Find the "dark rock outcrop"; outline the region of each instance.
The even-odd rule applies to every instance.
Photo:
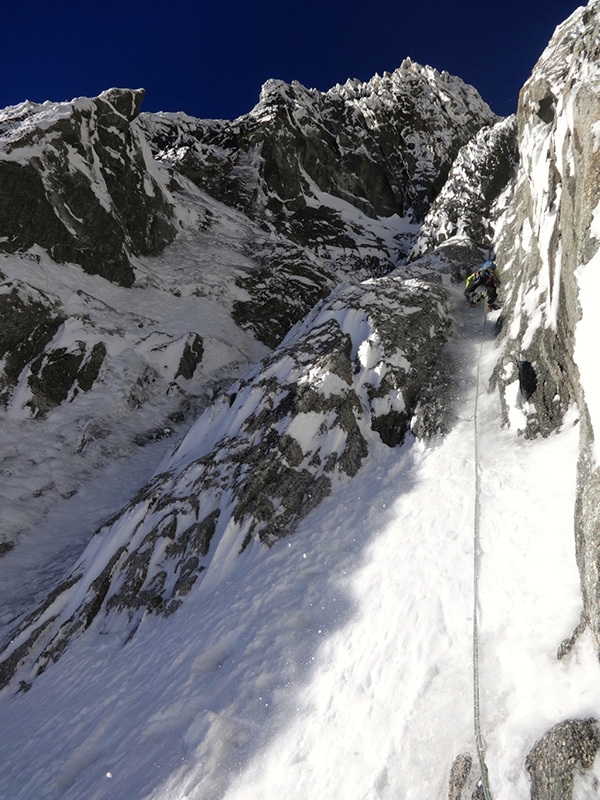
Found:
[[[0,251],[12,253],[26,251],[35,245],[46,249],[55,261],[79,263],[86,271],[129,287],[135,279],[130,256],[158,254],[174,238],[173,207],[163,187],[155,178],[144,141],[132,121],[138,114],[144,92],[112,89],[93,99],[81,98],[61,105],[24,103],[5,110],[0,117]]]
[[[531,778],[531,800],[571,800],[573,792],[575,770],[590,768],[600,747],[600,732],[596,719],[568,720],[555,726],[536,742],[526,759],[526,766]]]
[[[51,350],[48,354],[41,355],[31,364],[31,372],[28,381],[32,396],[28,404],[32,409],[35,416],[46,413],[49,409],[59,405],[67,399],[73,400],[80,391],[89,391],[97,378],[106,355],[106,345],[101,341],[96,343],[89,349],[84,341],[76,341],[71,348],[62,347]]]
[[[3,359],[3,368],[0,374],[0,402],[6,404],[20,376],[27,364],[40,356],[47,344],[51,341],[66,317],[60,309],[60,303],[50,298],[46,294],[19,281],[11,281],[0,284],[0,315],[2,322],[0,329],[0,359]]]
[[[203,339],[197,334],[189,334],[186,338],[178,368],[175,374],[175,380],[180,376],[186,380],[190,380],[193,376],[202,359],[204,351],[203,344]]]

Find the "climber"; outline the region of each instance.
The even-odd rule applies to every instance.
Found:
[[[497,287],[501,284],[497,274],[497,265],[492,261],[486,261],[483,266],[468,277],[466,281],[466,287],[464,295],[471,307],[475,307],[480,297],[476,291],[479,287],[484,287],[487,295],[487,311],[498,309],[497,298]]]

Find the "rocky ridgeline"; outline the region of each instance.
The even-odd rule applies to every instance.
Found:
[[[446,292],[441,284],[390,276],[361,285],[340,287],[293,330],[280,347],[207,409],[156,475],[127,506],[97,532],[72,572],[11,635],[0,664],[0,684],[5,686],[24,663],[21,687],[60,657],[72,638],[91,626],[101,632],[109,614],[122,613],[131,636],[146,613],[172,614],[192,587],[207,574],[218,581],[224,566],[251,546],[270,545],[293,532],[300,521],[340,482],[356,476],[369,453],[382,444],[392,447],[404,441],[423,387],[431,382],[433,370],[449,332]]]
[[[443,183],[455,155],[476,130],[496,119],[476,92],[457,78],[406,61],[395,73],[364,83],[353,81],[324,93],[274,81],[267,82],[255,110],[233,122],[196,120],[181,114],[137,115],[144,92],[113,89],[94,99],[80,98],[69,103],[22,104],[0,111],[0,310],[5,324],[0,332],[0,425],[11,456],[2,465],[9,522],[0,541],[4,553],[61,499],[71,496],[113,458],[131,456],[139,446],[182,430],[212,396],[283,339],[289,330],[340,283],[387,275],[407,255],[425,209]],[[35,417],[39,448],[32,458],[17,426]]]
[[[304,246],[316,243],[329,226],[332,238],[339,236],[342,219],[339,213],[314,232],[310,215],[321,192],[336,197],[372,216],[409,215],[419,223],[443,185],[458,151],[482,127],[498,120],[474,89],[457,78],[407,60],[394,73],[377,76],[365,84],[354,80],[323,93],[300,84],[271,80],[263,86],[259,103],[251,112],[231,122],[198,120],[183,114],[142,114],[140,120],[157,158],[213,196],[263,222],[266,227],[281,230]]]
[[[215,198],[238,209],[260,225],[270,238],[255,256],[261,267],[237,282],[249,298],[236,304],[233,317],[271,347],[277,344],[292,323],[297,321],[341,279],[359,279],[386,274],[406,256],[423,217],[443,185],[459,149],[481,128],[498,120],[474,89],[457,78],[406,60],[398,70],[364,83],[354,80],[323,93],[295,82],[267,81],[255,109],[232,122],[197,120],[182,114],[141,114],[140,121],[157,160],[171,170],[175,186],[181,175]],[[392,237],[374,223],[375,219],[397,217]]]

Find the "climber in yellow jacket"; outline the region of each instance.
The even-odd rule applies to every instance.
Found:
[[[480,287],[485,287],[485,292],[487,296],[487,310],[491,310],[498,309],[497,298],[497,289],[500,284],[499,278],[497,274],[497,265],[492,261],[486,261],[483,266],[468,277],[466,281],[466,288],[464,292],[464,296],[473,308],[477,304],[476,289]]]

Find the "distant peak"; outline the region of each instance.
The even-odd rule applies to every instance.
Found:
[[[141,104],[145,95],[145,89],[141,88],[135,90],[116,88],[110,88],[100,94],[99,99],[109,102],[117,112],[130,121],[137,117],[140,111]]]
[[[312,95],[319,94],[318,90],[306,88],[303,84],[295,80],[290,83],[277,79],[269,79],[262,85],[259,101],[260,104],[268,104],[280,102],[293,102],[302,99],[306,99]]]

